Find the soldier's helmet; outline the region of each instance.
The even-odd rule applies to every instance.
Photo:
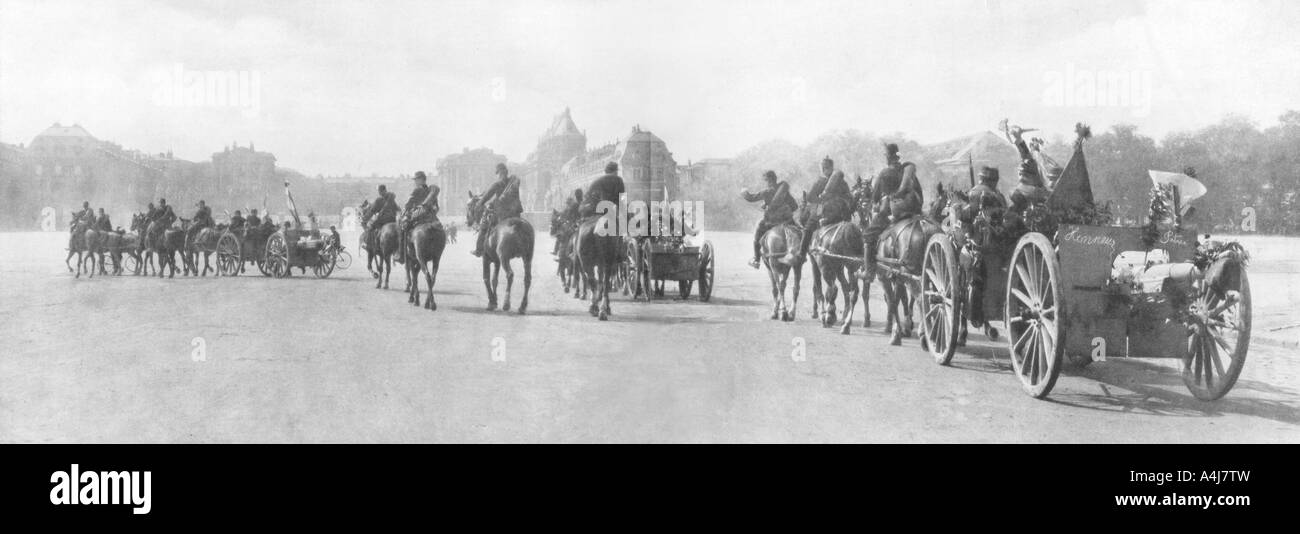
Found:
[[[610,174],[617,173],[619,167],[617,163],[611,161],[606,164],[605,168],[605,172]]]
[[[887,161],[895,161],[899,160],[899,148],[897,144],[893,143],[888,143],[884,145]]]
[[[423,181],[427,180],[427,177],[424,171],[417,171],[414,176],[412,180],[418,180]]]
[[[495,167],[495,172],[499,174],[505,173],[509,171],[507,171],[507,166],[503,163],[497,163]]]
[[[763,177],[765,179],[772,182],[776,182],[778,178],[776,174],[773,170],[768,170],[764,172]]]

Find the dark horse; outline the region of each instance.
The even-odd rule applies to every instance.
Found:
[[[878,275],[885,296],[887,313],[886,333],[892,333],[890,345],[900,345],[903,337],[911,337],[914,326],[913,313],[921,293],[920,279],[925,250],[929,238],[940,231],[940,225],[919,212],[896,220],[881,234],[877,255]],[[904,167],[904,184],[914,180],[915,166],[908,162]],[[896,206],[900,206],[908,200],[905,193],[895,193],[887,199]],[[901,211],[891,206],[891,212]],[[921,199],[915,199],[918,205]]]
[[[779,319],[783,321],[794,321],[802,274],[802,267],[806,258],[801,252],[802,228],[793,223],[782,223],[768,230],[761,239],[760,250],[763,263],[766,267],[772,287],[773,307],[771,319]],[[794,276],[791,301],[788,307],[785,300],[785,290],[791,272]],[[794,220],[805,220],[804,212],[806,208],[806,202],[795,213]]]
[[[606,226],[610,222],[600,217],[591,217],[580,223],[577,235],[577,253],[585,282],[592,293],[592,303],[588,311],[600,320],[605,321],[611,313],[609,302],[609,292],[620,263],[626,258],[626,252],[623,238]]]
[[[174,277],[177,269],[176,264],[176,256],[180,253],[184,262],[185,234],[183,230],[162,226],[161,222],[155,221],[147,228],[144,246],[158,255],[158,266],[157,270],[159,278],[163,278],[163,273],[166,267],[170,267],[169,278]],[[186,264],[184,274],[188,272],[188,264]]]
[[[534,250],[535,233],[532,225],[522,218],[514,217],[501,220],[491,229],[477,228],[487,207],[478,202],[479,197],[469,190],[466,213],[468,227],[490,232],[483,247],[482,262],[483,279],[489,298],[488,310],[495,310],[497,306],[497,285],[500,270],[504,267],[507,277],[507,286],[502,311],[509,311],[514,272],[510,264],[511,259],[520,258],[524,268],[524,293],[518,309],[518,314],[525,314],[528,302],[528,296],[531,285],[531,268]]]
[[[864,246],[861,228],[851,221],[843,221],[820,228],[815,232],[809,254],[814,258],[814,268],[819,269],[824,287],[822,325],[829,328],[835,325],[837,318],[835,300],[841,286],[844,291],[844,300],[845,318],[840,330],[842,334],[850,334],[854,309],[860,296],[858,281],[855,274],[857,267],[861,265]]]
[[[419,276],[423,273],[428,289],[424,309],[437,310],[433,290],[440,264],[440,260],[447,243],[447,236],[441,224],[436,222],[420,224],[413,228],[404,253],[409,295],[408,302],[416,306],[420,306]]]
[[[574,235],[576,230],[571,222],[567,221],[560,211],[552,209],[550,235],[554,237],[557,242],[557,275],[561,280],[564,292],[568,293],[572,286],[577,295],[581,279],[576,264]]]
[[[366,249],[367,259],[367,268],[373,278],[377,279],[376,289],[387,289],[392,269],[392,256],[397,250],[399,246],[399,232],[397,223],[391,221],[378,229],[366,228],[363,232],[361,238],[361,248]],[[364,212],[368,202],[362,204],[360,211]]]

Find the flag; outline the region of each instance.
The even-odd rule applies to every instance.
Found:
[[[1094,199],[1082,146],[1083,142],[1076,142],[1074,152],[1062,172],[1048,201],[1048,208],[1055,211],[1092,203]]]
[[[289,189],[289,181],[284,182],[288,208],[294,220],[294,226],[297,228],[302,228],[302,224],[295,206],[293,198]]]
[[[1185,215],[1190,207],[1190,202],[1202,196],[1207,192],[1207,188],[1198,180],[1182,173],[1149,170],[1149,174],[1154,184],[1158,185],[1173,184],[1179,192],[1180,215]]]

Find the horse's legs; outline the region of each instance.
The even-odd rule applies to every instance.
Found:
[[[844,287],[848,301],[846,305],[846,315],[844,323],[841,330],[841,334],[849,334],[853,320],[854,311],[856,307],[859,294],[859,289],[857,284],[858,280],[853,272],[850,264],[846,264],[843,268],[839,269],[841,283]]]
[[[381,258],[383,265],[383,289],[387,290],[390,286],[391,273],[393,269],[393,259],[391,254],[390,254]]]
[[[822,281],[821,261],[814,256],[810,256],[811,272],[813,276],[813,308],[811,317],[815,319],[819,318],[819,308],[824,309],[825,305],[822,286],[823,280]]]
[[[886,290],[887,305],[889,318],[887,322],[892,326],[889,331],[891,335],[890,344],[896,346],[902,344],[903,330],[901,312],[900,308],[901,302],[905,297],[905,288],[900,285],[894,276],[887,278],[884,286]]]
[[[531,269],[532,258],[525,256],[522,260],[524,271],[524,293],[517,312],[521,315],[525,313],[528,303],[528,298],[531,286]]]
[[[598,316],[600,309],[600,301],[599,282],[597,268],[593,265],[584,265],[584,271],[587,284],[587,291],[591,296],[592,302],[588,312],[593,316]]]
[[[432,311],[437,309],[433,290],[437,275],[439,259],[434,258],[427,266],[422,260],[421,265],[426,278],[427,291],[427,295],[425,307]]]
[[[499,263],[506,272],[507,282],[507,286],[504,301],[502,307],[502,311],[510,311],[511,305],[511,297],[514,278],[514,273],[509,260],[499,251],[498,256],[503,260]]]
[[[797,304],[800,291],[802,272],[802,266],[803,262],[797,260],[791,267],[794,279],[792,293],[791,304],[788,308],[787,315],[782,319],[786,321],[794,321],[797,310]]]
[[[602,261],[599,270],[599,279],[597,292],[598,298],[601,302],[598,317],[599,321],[607,321],[610,314],[609,295],[609,290],[612,267],[607,261]]]
[[[488,297],[489,302],[487,310],[492,311],[496,309],[496,297],[494,291],[494,287],[491,278],[491,262],[485,253],[482,262],[482,275],[486,293]]]
[[[861,281],[861,299],[863,307],[863,328],[868,328],[871,324],[869,305],[870,286],[872,282],[872,278],[868,278]],[[853,279],[856,280],[856,275]]]
[[[773,302],[773,307],[770,319],[775,320],[779,318],[782,305],[781,300],[781,294],[779,290],[780,285],[778,280],[779,278],[775,268],[773,267],[772,262],[769,258],[763,258],[762,262],[766,266],[766,270],[768,275],[771,288],[771,295]]]
[[[77,252],[71,247],[69,247],[67,256],[65,259],[65,264],[67,267],[69,272],[75,272],[70,264],[70,258]],[[79,260],[80,262],[80,257]]]
[[[836,299],[838,294],[838,290],[836,274],[831,270],[836,261],[832,260],[829,265],[823,264],[821,267],[821,282],[824,288],[823,293],[823,314],[822,318],[824,327],[831,327],[836,323],[837,319]]]

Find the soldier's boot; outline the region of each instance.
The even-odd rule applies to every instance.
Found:
[[[476,240],[476,245],[475,249],[470,253],[477,257],[481,257],[483,253],[484,240],[486,232],[481,229],[478,233]]]
[[[758,269],[760,265],[761,249],[761,242],[755,241],[753,244],[753,257],[748,263],[748,265],[755,269]]]

